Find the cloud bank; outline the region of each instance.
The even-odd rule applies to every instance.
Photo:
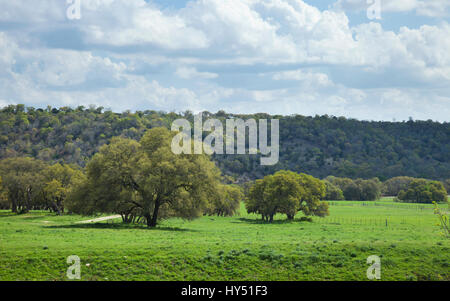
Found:
[[[128,109],[177,111],[224,110],[237,113],[265,112],[279,114],[326,114],[372,120],[404,120],[410,116],[416,119],[450,121],[450,25],[445,15],[449,7],[448,1],[427,1],[405,0],[388,2],[382,9],[395,13],[409,11],[421,15],[444,17],[437,25],[421,24],[414,28],[403,26],[394,31],[384,29],[382,23],[367,21],[351,27],[348,10],[365,10],[366,1],[347,0],[331,1],[328,10],[322,10],[301,0],[199,0],[186,2],[181,8],[164,7],[152,1],[136,0],[81,0],[81,20],[69,20],[66,16],[67,3],[57,0],[33,1],[0,1],[0,105],[23,103],[33,106],[99,105],[119,111]]]

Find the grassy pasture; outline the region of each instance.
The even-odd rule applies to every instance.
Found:
[[[79,255],[82,265],[81,272],[82,280],[362,280],[366,280],[367,256],[376,255],[381,257],[382,280],[450,280],[450,240],[441,235],[431,205],[394,203],[389,198],[374,202],[331,202],[329,217],[322,219],[314,218],[313,222],[301,222],[297,220],[291,222],[285,221],[283,216],[277,216],[273,224],[262,223],[257,216],[247,214],[243,205],[239,217],[205,217],[192,221],[172,219],[163,222],[155,229],[148,229],[142,225],[123,225],[120,220],[102,222],[94,224],[75,224],[75,222],[91,218],[74,215],[57,217],[46,212],[34,212],[18,216],[0,210],[0,280],[67,280],[66,273],[68,266],[65,259],[70,255]]]

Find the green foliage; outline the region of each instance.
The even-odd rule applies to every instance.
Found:
[[[218,190],[220,172],[206,155],[176,155],[172,153],[170,146],[174,134],[165,128],[159,128],[149,129],[139,142],[124,138],[113,138],[109,145],[104,145],[88,164],[86,168],[87,178],[73,192],[70,198],[72,211],[83,214],[104,213],[120,213],[125,220],[132,220],[136,217],[144,219],[149,227],[155,227],[159,219],[175,216],[190,219],[201,216],[208,206],[208,202],[216,197]],[[234,192],[230,190],[228,195],[234,196]]]
[[[74,168],[68,165],[62,165],[58,163],[46,168],[43,172],[45,182],[42,191],[44,201],[49,209],[60,215],[64,212],[65,204],[67,197],[74,185],[83,179],[84,175],[82,171],[76,168]]]
[[[396,177],[386,180],[384,183],[384,189],[383,194],[387,196],[397,196],[400,191],[403,190],[407,190],[408,186],[414,179],[415,178],[403,176],[398,176],[400,177]]]
[[[140,144],[133,140],[118,137],[112,139],[110,144],[102,146],[99,151],[86,166],[86,177],[81,181],[79,181],[71,192],[68,199],[69,210],[76,213],[90,215],[100,212],[113,213],[121,214],[125,221],[130,221],[135,210],[135,206],[131,203],[136,201],[137,194],[132,182],[133,176],[137,173],[136,169],[137,161],[140,155]]]
[[[0,210],[2,210],[9,209],[10,205],[7,196],[6,191],[2,184],[2,178],[0,175]]]
[[[444,182],[443,180],[443,184],[447,192],[450,192],[450,179],[446,179]]]
[[[344,196],[342,190],[337,186],[326,180],[324,182],[326,186],[326,193],[324,199],[325,200],[344,200]]]
[[[59,214],[63,214],[66,199],[75,182],[83,177],[82,171],[77,167],[57,163],[53,165],[49,165],[40,160],[26,157],[19,157],[15,158],[10,158],[0,161],[0,173],[4,181],[2,189],[0,188],[1,208],[11,208],[14,213],[25,213],[33,209],[48,209]]]
[[[439,224],[442,230],[444,235],[449,238],[450,238],[450,230],[449,211],[445,212],[440,208],[436,202],[433,202],[434,206],[434,213],[438,216],[439,220]],[[448,209],[450,209],[450,203],[448,206]]]
[[[205,112],[205,117],[223,120],[227,118],[258,119],[262,118],[267,119],[276,118],[280,120],[280,162],[275,166],[260,166],[258,156],[213,155],[213,159],[225,175],[232,175],[242,182],[251,179],[261,178],[282,169],[306,173],[321,178],[331,175],[353,178],[370,178],[377,177],[383,180],[397,176],[407,176],[434,179],[450,179],[450,173],[450,124],[429,121],[387,122],[369,122],[330,116],[305,117],[300,115],[284,116],[271,116],[267,114],[239,115],[228,114],[224,112],[213,113]],[[156,127],[170,127],[172,121],[179,118],[187,118],[192,121],[193,115],[189,112],[179,114],[159,112],[148,110],[144,111],[116,113],[93,107],[88,108],[80,107],[75,109],[66,107],[37,109],[20,105],[10,105],[0,110],[0,158],[30,156],[53,163],[57,162],[72,163],[84,166],[100,147],[108,142],[112,137],[119,136],[139,141],[148,129]]]
[[[10,207],[14,213],[25,213],[33,209],[40,209],[42,206],[42,190],[45,184],[45,178],[43,175],[43,171],[48,167],[43,162],[32,158],[9,158],[0,161],[0,174],[2,177],[2,185],[6,193],[6,197],[10,203]]]
[[[374,179],[365,180],[359,179],[355,180],[355,183],[359,186],[361,190],[359,200],[367,201],[376,200],[380,198],[381,197],[382,185],[378,178],[372,178]]]
[[[320,180],[310,175],[305,174],[301,173],[299,178],[300,184],[304,189],[305,193],[301,195],[300,204],[300,209],[304,214],[308,216],[312,215],[322,217],[329,216],[328,203],[321,201],[325,195],[326,191],[325,184]]]
[[[401,190],[397,196],[399,200],[407,202],[418,203],[429,203],[436,202],[440,203],[443,202],[447,202],[447,192],[444,187],[442,183],[438,181],[432,181],[424,179],[416,179],[411,181],[406,191]]]
[[[238,213],[239,207],[240,209],[240,204],[243,199],[243,194],[240,187],[235,185],[219,185],[217,192],[213,199],[210,202],[209,207],[206,212],[206,213],[210,215],[225,216],[232,216]]]
[[[290,171],[279,171],[272,175],[267,176],[260,180],[256,180],[249,190],[246,204],[247,212],[261,214],[263,220],[272,222],[275,214],[280,213],[286,215],[288,219],[293,219],[296,214],[301,210],[305,215],[328,216],[328,204],[321,201],[325,194],[325,184],[320,180],[305,174],[300,174]]]
[[[369,201],[373,201],[380,198],[383,185],[378,178],[375,178],[367,180],[359,179],[353,180],[349,178],[341,178],[330,176],[324,180],[336,186],[341,189],[346,200]]]

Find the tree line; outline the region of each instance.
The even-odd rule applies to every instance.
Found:
[[[61,215],[64,211],[66,202],[65,201],[74,184],[82,179],[84,175],[81,169],[77,166],[57,163],[53,165],[49,165],[42,161],[29,157],[5,158],[0,163],[0,209],[10,209],[17,214],[26,213],[32,210],[49,210]]]
[[[173,154],[171,147],[172,138],[176,134],[163,127],[156,127],[147,131],[139,141],[122,137],[115,137],[101,147],[84,168],[73,164],[52,164],[30,157],[17,157],[7,158],[0,161],[0,209],[10,209],[17,214],[26,213],[32,210],[49,210],[58,214],[66,212],[88,215],[103,213],[111,213],[120,214],[125,223],[143,222],[154,228],[159,220],[172,217],[191,219],[204,215],[232,216],[238,212],[242,200],[248,212],[259,214],[264,221],[272,222],[276,213],[285,214],[291,221],[300,211],[306,216],[316,216],[323,217],[329,215],[327,200],[351,200],[368,201],[378,199],[383,193],[396,194],[400,201],[429,203],[446,201],[447,192],[442,182],[404,177],[391,178],[383,183],[377,178],[365,180],[330,176],[322,180],[310,175],[286,170],[282,170],[242,185],[229,184],[230,179],[223,176],[220,170],[208,155]]]
[[[28,157],[8,158],[0,162],[2,208],[8,208],[19,214],[38,209],[54,211],[58,214],[67,212],[89,215],[104,213],[120,214],[125,223],[144,222],[150,227],[155,227],[159,220],[170,217],[179,217],[190,219],[206,214],[224,216],[236,214],[242,199],[241,189],[236,186],[222,184],[220,171],[207,155],[176,155],[171,152],[170,146],[174,133],[163,127],[149,129],[139,142],[129,138],[115,137],[107,144],[103,145],[87,164],[85,168],[62,164],[47,165],[44,161]]]
[[[209,155],[175,155],[171,150],[171,144],[174,133],[163,127],[157,127],[147,131],[139,141],[121,137],[113,137],[109,144],[103,145],[87,164],[85,168],[58,163],[50,165],[43,161],[29,157],[19,157],[3,159],[0,163],[0,185],[1,198],[0,207],[9,209],[18,214],[26,213],[32,210],[50,210],[60,215],[66,212],[88,215],[103,213],[111,213],[120,214],[124,223],[144,222],[149,227],[155,227],[159,220],[172,217],[191,219],[204,215],[230,216],[236,214],[244,197],[243,188],[236,185],[225,184],[226,180]],[[299,210],[308,215],[324,216],[328,214],[328,207],[321,199],[325,193],[325,186],[322,181],[311,176],[287,171],[280,171],[275,174],[251,184],[247,200],[247,211],[261,214],[271,223],[275,213],[286,213],[291,220]],[[260,190],[260,181],[265,184]]]
[[[372,122],[325,115],[312,117],[298,115],[284,116],[263,114],[239,115],[220,111],[216,113],[204,112],[204,119],[216,118],[222,121],[227,118],[256,119],[271,119],[275,118],[280,120],[280,160],[276,166],[260,166],[260,158],[256,155],[214,155],[213,160],[225,175],[233,177],[239,182],[258,179],[281,170],[291,170],[295,172],[309,174],[319,178],[330,176],[352,178],[378,178],[382,181],[398,176],[405,176],[438,180],[450,179],[450,124],[430,121]],[[22,105],[10,105],[0,110],[0,158],[20,157],[29,156],[49,163],[74,164],[84,167],[103,145],[116,136],[139,141],[148,129],[159,127],[169,128],[174,119],[183,118],[193,121],[193,112],[171,113],[150,110],[116,113],[102,107],[87,107],[35,108]]]
[[[394,201],[400,202],[417,203],[444,203],[448,201],[447,197],[449,180],[443,182],[430,180],[421,178],[415,178],[403,176],[391,178],[383,182],[376,178],[366,180],[362,179],[339,178],[334,176],[330,176],[324,179],[326,190],[324,200],[345,200],[368,201],[373,201],[379,199],[382,195],[387,196],[395,196]]]

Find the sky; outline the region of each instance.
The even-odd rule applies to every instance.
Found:
[[[257,113],[343,116],[363,120],[403,121],[411,117],[416,120],[450,121],[450,0],[165,0],[24,0],[18,1],[0,0],[0,107],[20,103],[37,108],[69,106],[73,107],[95,105],[119,112],[127,110],[200,111],[240,113]],[[77,20],[78,7],[81,16]]]

